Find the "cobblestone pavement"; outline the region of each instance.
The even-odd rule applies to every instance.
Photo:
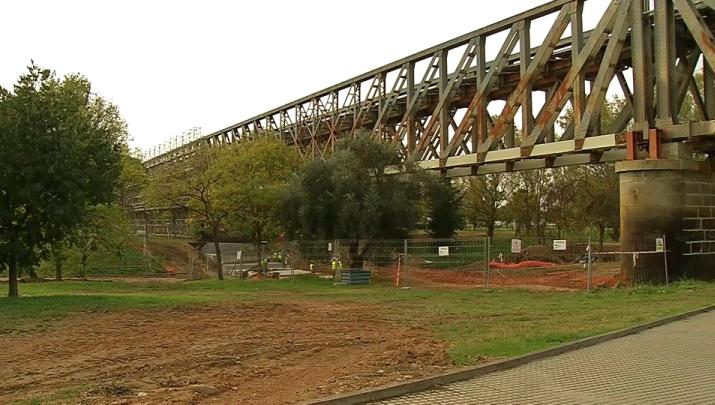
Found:
[[[384,401],[378,404],[410,405],[473,404],[715,404],[715,310],[642,332],[513,368],[445,386]]]

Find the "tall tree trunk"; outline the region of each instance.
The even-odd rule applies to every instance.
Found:
[[[259,267],[261,267],[262,262],[263,258],[262,245],[260,240],[255,240],[254,243],[256,250],[256,255],[257,253]]]
[[[56,281],[63,281],[62,274],[62,261],[58,259],[55,259],[54,262],[56,278]]]
[[[19,296],[18,291],[18,280],[17,263],[14,257],[11,256],[9,263],[9,290],[8,297],[12,298],[16,298]]]
[[[83,253],[81,257],[81,272],[80,277],[84,278],[86,275],[86,271],[88,256],[86,253]]]
[[[356,239],[349,242],[349,246],[350,260],[349,267],[356,269],[361,269],[364,264],[363,254],[359,252],[359,246],[360,240]]]
[[[598,225],[599,229],[599,248],[602,252],[603,248],[604,242],[605,229],[605,225],[604,224],[600,224]]]
[[[495,220],[493,219],[492,218],[489,222],[487,229],[487,235],[488,237],[492,238],[494,237],[495,227]]]
[[[29,275],[33,281],[37,281],[39,278],[34,268],[34,267],[31,266],[27,268],[27,271]]]
[[[263,253],[261,247],[262,245],[263,247],[263,240],[262,229],[254,229],[254,242],[256,245],[257,250],[258,254],[259,262],[263,259]]]
[[[224,279],[223,274],[222,263],[222,259],[220,247],[220,244],[217,237],[218,232],[215,229],[213,237],[217,263],[217,275],[219,280],[223,280]]]

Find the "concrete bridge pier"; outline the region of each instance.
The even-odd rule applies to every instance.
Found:
[[[666,256],[658,253],[634,253],[639,252],[654,252],[656,248],[656,238],[664,236],[667,253],[667,272],[670,280],[684,276],[703,279],[715,279],[715,177],[707,164],[693,160],[692,148],[686,144],[663,144],[663,159],[633,160],[616,163],[616,169],[620,178],[620,237],[622,254],[621,275],[627,284],[648,283],[660,284],[666,282]]]

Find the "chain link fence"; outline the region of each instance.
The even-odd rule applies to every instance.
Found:
[[[390,283],[397,287],[502,288],[518,288],[564,290],[587,290],[637,284],[666,284],[668,263],[665,237],[654,235],[643,239],[628,241],[622,245],[617,242],[605,241],[601,243],[586,236],[574,236],[562,238],[489,238],[480,236],[467,238],[435,239],[422,238],[398,240],[310,240],[277,242],[265,245],[265,252],[280,252],[291,268],[312,272],[339,280],[339,272],[354,270],[370,270],[373,281]]]

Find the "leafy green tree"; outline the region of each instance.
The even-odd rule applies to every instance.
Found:
[[[153,205],[158,207],[179,208],[185,209],[189,214],[191,220],[197,222],[203,229],[207,231],[213,242],[216,254],[217,264],[217,278],[223,281],[222,260],[220,245],[220,238],[228,227],[229,212],[217,202],[217,197],[221,183],[227,175],[235,176],[235,173],[225,173],[213,167],[219,153],[226,153],[218,148],[203,147],[196,150],[193,155],[181,162],[159,166],[151,175],[149,184],[146,192],[147,200]]]
[[[275,236],[280,226],[278,208],[278,203],[290,176],[296,173],[301,163],[300,158],[295,150],[271,134],[267,134],[250,142],[240,143],[225,149],[220,152],[212,169],[225,174],[217,190],[216,197],[216,207],[223,211],[230,213],[229,219],[233,229],[248,234],[256,246],[260,258],[260,244],[266,238]]]
[[[67,240],[68,239],[64,239],[53,243],[49,245],[49,249],[50,259],[54,268],[55,272],[55,281],[63,281],[63,271],[64,265],[68,258],[68,252],[71,246]]]
[[[82,76],[70,75],[60,79],[54,73],[32,64],[11,90],[0,88],[0,267],[9,269],[9,297],[18,297],[18,269],[34,266],[42,257],[46,256],[50,245],[66,237],[81,221],[88,206],[111,202],[114,198],[121,167],[121,152],[126,140],[126,126],[115,106],[92,93],[90,82]]]
[[[612,133],[622,129],[614,127],[616,120],[626,103],[626,98],[614,94],[610,99],[605,99],[599,114],[598,119],[593,119],[590,130],[594,132],[598,135]],[[564,114],[557,119],[557,123],[563,131],[572,130],[573,112],[570,106],[565,109]],[[630,127],[630,123],[626,123],[626,127]]]
[[[599,244],[602,249],[607,228],[612,230],[612,239],[616,240],[619,236],[620,214],[620,196],[618,175],[615,171],[614,164],[602,164],[569,168],[573,174],[570,176],[572,189],[577,191],[572,197],[576,207],[576,215],[583,224],[593,226],[598,230]]]
[[[295,176],[287,187],[281,202],[282,220],[284,227],[290,235],[308,239],[347,239],[352,241],[349,247],[352,267],[361,267],[365,253],[371,249],[369,241],[376,239],[405,238],[415,226],[418,214],[417,201],[423,196],[417,175],[403,173],[388,174],[385,169],[391,166],[400,167],[396,146],[374,140],[367,134],[361,134],[354,139],[345,138],[338,143],[336,152],[328,159],[309,162],[299,176]]]
[[[428,204],[428,212],[427,229],[430,235],[435,238],[450,238],[455,236],[456,232],[464,226],[464,216],[461,207],[463,196],[462,190],[453,182],[449,179],[445,179],[434,176],[428,176],[434,178],[425,185]]]
[[[524,171],[513,174],[516,183],[509,206],[510,215],[517,224],[517,233],[520,234],[525,231],[527,235],[535,231],[537,237],[540,242],[544,242],[546,234],[547,222],[549,216],[550,204],[556,191],[554,184],[554,177],[551,169]]]
[[[126,246],[133,234],[128,219],[124,210],[120,208],[106,205],[98,205],[90,207],[82,222],[74,231],[69,238],[70,244],[78,250],[80,259],[80,276],[84,277],[87,273],[87,266],[92,255],[99,250],[110,252],[119,257],[122,253],[122,248]]]
[[[481,224],[487,228],[487,234],[490,238],[494,236],[495,224],[499,217],[500,213],[511,197],[514,187],[513,174],[509,173],[486,174],[488,175],[467,178],[464,197],[465,212],[467,217],[472,224]]]
[[[683,103],[679,112],[678,117],[680,122],[698,121],[704,119],[701,111],[699,108],[691,88],[683,99]],[[694,73],[693,77],[695,83],[695,87],[700,95],[701,99],[704,99],[704,78],[703,71],[701,70]]]
[[[141,194],[144,190],[148,183],[148,175],[145,167],[142,161],[139,157],[138,151],[131,151],[126,148],[122,151],[121,158],[121,174],[119,179],[118,196],[118,204],[129,209],[139,200]]]

